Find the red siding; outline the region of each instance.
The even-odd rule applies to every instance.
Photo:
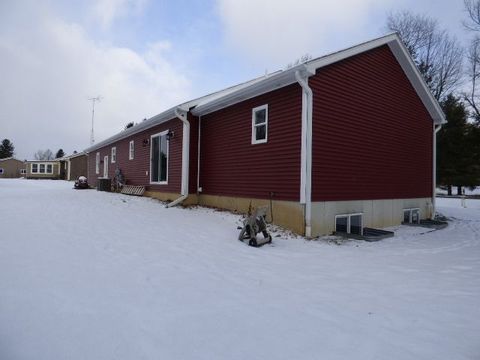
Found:
[[[388,47],[379,48],[318,70],[316,75],[309,79],[309,83],[314,92],[313,132],[312,201],[378,199],[432,197],[432,141],[433,122],[424,106]]]
[[[274,191],[274,199],[285,200],[298,200],[300,189],[301,116],[301,89],[298,84],[294,84],[240,103],[201,117],[201,159],[200,184],[205,194],[261,198],[268,198],[270,193]],[[268,143],[251,145],[252,109],[268,103]]]
[[[166,122],[101,148],[90,153],[88,157],[88,170],[89,176],[88,180],[91,185],[95,185],[97,178],[103,176],[103,162],[104,156],[108,155],[109,159],[109,177],[113,178],[116,167],[120,168],[125,177],[127,184],[134,185],[146,185],[148,190],[156,190],[164,192],[169,192],[180,193],[181,183],[182,143],[182,122],[177,119],[173,119]],[[150,185],[150,144],[143,146],[143,140],[146,139],[150,140],[150,136],[166,130],[174,131],[174,136],[169,143],[168,180],[168,185]],[[133,160],[129,160],[129,142],[134,139],[135,152]],[[100,152],[100,174],[95,174],[95,158],[97,152]],[[111,164],[111,148],[116,146],[117,158],[116,163]]]

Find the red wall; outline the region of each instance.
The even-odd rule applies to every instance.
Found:
[[[261,198],[268,198],[270,192],[275,192],[273,199],[288,200],[298,200],[300,189],[301,114],[302,97],[300,85],[295,84],[239,103],[201,117],[201,159],[200,184],[205,194]],[[252,117],[252,108],[268,103],[268,143],[251,145]]]
[[[88,180],[91,185],[96,186],[97,178],[103,176],[103,162],[104,156],[109,155],[109,177],[113,179],[116,166],[120,168],[128,184],[133,185],[144,185],[149,190],[180,193],[181,185],[182,142],[182,122],[177,119],[173,119],[147,130],[141,132],[89,153],[88,160],[88,170],[89,176]],[[143,139],[150,139],[150,136],[166,130],[174,131],[174,136],[169,143],[168,180],[168,185],[150,185],[150,144],[143,146]],[[134,139],[135,152],[133,160],[129,160],[129,142]],[[95,158],[97,152],[100,152],[100,174],[95,174]],[[111,164],[111,147],[116,146],[117,158],[116,163]],[[194,125],[192,130],[196,133],[196,129]]]
[[[418,96],[387,46],[379,48],[318,70],[316,75],[309,79],[309,83],[314,92],[313,113],[313,134],[312,201],[378,199],[432,197],[432,141],[433,122]]]

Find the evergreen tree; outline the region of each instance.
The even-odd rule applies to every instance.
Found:
[[[63,150],[64,149],[59,149],[56,154],[55,158],[57,159],[58,158],[63,158],[61,157],[65,156],[65,154]]]
[[[448,122],[442,127],[437,136],[437,179],[439,184],[448,186],[449,195],[451,192],[451,186],[457,186],[457,191],[460,195],[462,186],[474,187],[480,183],[480,169],[478,159],[480,148],[479,142],[480,138],[480,130],[476,125],[472,124],[467,121],[468,113],[463,102],[450,93],[441,104]]]
[[[8,158],[13,156],[14,154],[14,146],[12,142],[8,139],[5,139],[1,142],[0,147],[0,159]]]

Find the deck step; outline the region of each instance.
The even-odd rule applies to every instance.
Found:
[[[144,186],[125,185],[124,185],[121,191],[122,194],[132,195],[141,196],[144,194],[145,190],[145,186]]]

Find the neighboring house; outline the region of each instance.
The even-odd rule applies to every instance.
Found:
[[[12,157],[0,159],[0,178],[17,178],[21,177],[25,175],[25,165],[24,161],[19,160]]]
[[[435,207],[435,132],[446,119],[438,103],[433,97],[405,47],[396,34],[391,34],[227,89],[177,106],[166,111],[88,148],[88,178],[90,184],[95,184],[98,177],[113,177],[117,167],[123,172],[128,184],[146,186],[148,195],[175,203],[198,204],[246,212],[249,206],[272,205],[273,222],[308,236],[327,234],[335,230],[358,233],[365,227],[382,227],[400,224],[404,220],[433,217]]]
[[[61,164],[59,159],[54,160],[32,160],[26,161],[26,178],[31,179],[61,179]]]
[[[80,176],[87,176],[87,156],[85,152],[76,153],[68,156],[65,156],[60,159],[61,163],[61,170],[62,178],[66,180],[76,180]]]

